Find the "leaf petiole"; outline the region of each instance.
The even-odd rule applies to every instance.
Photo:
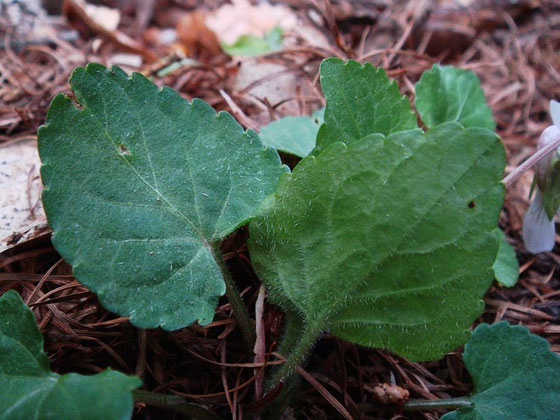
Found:
[[[256,338],[253,324],[236,286],[224,261],[218,245],[215,245],[212,250],[213,256],[222,274],[226,287],[226,295],[238,324],[241,330],[243,338],[248,347],[252,352]]]
[[[463,397],[454,398],[433,400],[427,400],[415,399],[407,401],[402,407],[402,410],[408,411],[425,410],[443,409],[462,408],[466,408],[470,407],[475,404],[467,398]]]
[[[286,361],[275,373],[272,377],[269,383],[272,387],[279,382],[285,382],[294,372],[297,366],[303,362],[311,349],[320,336],[325,324],[324,318],[320,316],[316,318],[311,322],[304,324],[302,333],[294,344],[290,346],[289,352],[286,356]],[[290,323],[295,321],[289,320],[287,325],[288,327],[286,336],[291,342],[294,337],[294,334],[293,328],[290,328]],[[283,344],[282,347],[288,347]],[[292,327],[298,324],[294,324]]]

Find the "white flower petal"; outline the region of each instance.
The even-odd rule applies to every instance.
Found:
[[[549,220],[544,207],[541,191],[537,187],[535,196],[524,218],[522,236],[527,250],[532,253],[537,253],[551,251],[555,244],[555,225],[554,220]]]
[[[560,102],[551,99],[550,103],[549,112],[554,125],[559,126],[560,126]]]

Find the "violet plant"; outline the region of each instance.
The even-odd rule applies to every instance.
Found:
[[[70,84],[79,107],[67,96],[57,95],[38,134],[44,186],[43,200],[56,249],[72,266],[77,279],[97,294],[101,304],[141,328],[179,329],[192,323],[209,324],[219,297],[226,294],[249,350],[253,348],[254,328],[243,301],[225,265],[220,250],[220,241],[244,224],[249,224],[249,247],[254,268],[268,290],[269,299],[286,311],[286,330],[279,350],[287,361],[270,375],[270,388],[290,380],[297,366],[304,362],[324,332],[361,345],[388,349],[412,360],[436,360],[470,340],[470,326],[485,308],[482,298],[501,268],[517,262],[497,224],[504,197],[505,152],[477,77],[470,71],[435,65],[416,84],[415,113],[409,101],[379,67],[331,58],[321,64],[321,84],[327,103],[324,116],[281,120],[262,131],[275,147],[304,157],[290,173],[274,148],[265,146],[256,132],[243,130],[230,114],[215,111],[200,99],[190,103],[168,88],[159,89],[138,73],[128,77],[121,69],[92,64],[74,71]],[[50,388],[37,385],[66,380],[48,371],[40,335],[21,299],[11,292],[0,299],[0,349],[8,356],[0,359],[0,412],[11,414],[0,418],[86,418],[100,408],[83,399],[70,415],[57,411]],[[112,372],[71,382],[77,391],[101,380],[119,393],[104,419],[129,417],[133,400],[168,407],[197,418],[215,419],[214,413],[176,398],[136,390],[139,380]],[[476,329],[468,359],[473,371],[480,367],[476,357],[491,350],[500,355],[520,331],[501,326]],[[500,379],[491,375],[485,383],[493,388],[489,395],[478,381],[476,397],[444,406],[464,407],[450,418],[467,418],[491,405],[503,404],[512,388],[499,388]],[[551,413],[560,408],[553,385],[534,394],[517,391],[514,399]],[[517,369],[512,377],[539,375],[540,364],[527,364]],[[544,352],[541,344],[535,351],[529,345],[513,358],[538,357]],[[298,127],[305,127],[305,147],[297,147]],[[551,369],[560,370],[556,358],[550,362]],[[486,418],[500,418],[485,411]],[[13,372],[12,365],[26,367]]]

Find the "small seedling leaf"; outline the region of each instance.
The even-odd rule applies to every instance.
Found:
[[[301,157],[305,157],[315,148],[317,133],[324,119],[324,108],[309,116],[287,116],[277,121],[273,121],[268,125],[262,128],[260,132],[260,137],[264,145],[273,147],[279,151]]]
[[[221,257],[214,250],[220,240],[251,218],[264,197],[273,192],[280,174],[285,171],[274,148],[265,149],[254,131],[245,132],[227,112],[216,113],[207,103],[196,99],[190,104],[170,88],[159,89],[140,74],[134,73],[130,78],[117,66],[109,70],[96,63],[74,70],[70,84],[81,109],[77,108],[70,98],[60,94],[52,101],[45,125],[39,129],[39,151],[43,164],[41,172],[44,185],[43,202],[53,234],[52,241],[58,251],[73,267],[76,278],[96,293],[104,307],[120,315],[128,316],[134,325],[144,328],[178,329],[198,320],[204,325],[212,320],[216,303],[226,288],[216,259]]]
[[[435,64],[431,69],[423,73],[415,88],[415,105],[423,122],[428,129],[446,122],[459,122],[465,127],[477,127],[484,128],[494,131],[495,125],[491,111],[486,102],[485,97],[478,78],[473,71]]]
[[[512,287],[516,284],[519,277],[519,263],[517,259],[515,250],[513,248],[508,242],[504,233],[500,228],[495,231],[499,238],[499,247],[497,257],[493,267],[496,280],[503,285],[507,287]]]
[[[95,375],[87,376],[74,373],[59,375],[50,371],[48,359],[43,350],[43,339],[32,313],[15,291],[7,291],[0,299],[0,419],[109,419],[119,420],[131,418],[133,408],[133,400],[131,391],[141,386],[141,380],[133,376],[128,376],[116,371],[106,370]]]
[[[327,103],[325,113],[325,123],[320,128],[317,139],[317,145],[314,155],[318,153],[332,143],[341,141],[347,143],[378,133],[385,135],[400,131],[417,128],[416,116],[412,110],[408,98],[401,95],[395,81],[391,82],[382,68],[376,68],[369,64],[361,64],[352,60],[345,62],[336,58],[328,58],[322,62],[320,70],[322,88]]]
[[[482,324],[475,329],[472,337],[465,347],[463,358],[466,367],[472,378],[474,386],[474,394],[469,398],[474,406],[449,413],[442,417],[442,420],[470,420],[481,419],[492,420],[515,419],[553,419],[560,418],[560,357],[550,350],[550,344],[544,339],[530,333],[527,328],[520,326],[510,326],[507,322],[503,321],[492,325]]]
[[[447,123],[432,129],[425,135],[418,129],[395,133],[385,137],[380,133],[348,144],[335,143],[318,155],[304,158],[291,173],[282,176],[276,193],[265,201],[260,215],[250,223],[250,251],[257,272],[269,289],[271,299],[289,311],[299,311],[307,324],[323,323],[322,327],[347,340],[366,345],[387,348],[415,360],[436,359],[465,342],[470,335],[468,328],[484,307],[481,299],[494,278],[492,268],[498,249],[498,239],[495,232],[505,190],[500,181],[505,165],[504,147],[498,137],[488,130],[476,128],[464,129],[459,123]]]
[[[243,56],[258,55],[273,51],[277,51],[282,48],[283,40],[283,30],[279,27],[274,27],[265,35],[261,37],[253,34],[246,34],[242,35],[232,44],[223,43],[222,48],[226,53],[233,56],[238,55]]]

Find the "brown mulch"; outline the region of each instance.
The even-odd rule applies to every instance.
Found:
[[[344,58],[352,58],[384,67],[406,94],[412,95],[414,82],[436,61],[474,70],[480,78],[508,154],[508,173],[534,152],[540,132],[549,125],[548,100],[560,97],[560,4],[555,0],[479,1],[464,9],[451,0],[438,2],[363,0],[314,1],[291,0],[283,1],[323,34],[330,46],[321,48],[302,42],[300,46],[260,57],[261,62],[280,63],[298,75],[302,88],[291,101],[302,114],[321,106],[317,73],[321,59],[334,55]],[[155,330],[138,330],[125,319],[101,309],[94,295],[74,280],[69,266],[62,261],[46,237],[32,241],[0,255],[0,293],[15,288],[34,309],[54,372],[94,373],[109,367],[142,377],[146,390],[179,395],[232,418],[253,418],[255,368],[243,365],[254,361],[245,349],[225,296],[217,307],[214,322],[205,327],[193,326],[171,333]],[[466,395],[471,391],[470,378],[463,367],[460,352],[452,353],[439,362],[414,363],[385,351],[360,347],[326,335],[317,345],[303,373],[294,418],[332,419],[341,417],[337,403],[355,419],[438,418],[441,413],[400,413],[393,407],[381,406],[371,398],[376,384],[393,383],[409,390],[411,398],[435,399]],[[20,42],[6,20],[0,22],[0,144],[34,137],[54,94],[69,91],[67,81],[72,69],[88,62],[109,63],[127,44],[114,34],[100,34],[80,21],[80,16],[69,12],[70,22],[62,16],[53,16],[42,38]],[[279,118],[286,108],[247,96],[250,89],[236,90],[233,81],[240,66],[223,54],[208,54],[209,45],[182,45],[182,51],[195,54],[200,63],[160,72],[182,59],[180,51],[156,43],[150,35],[174,19],[176,14],[217,7],[222,1],[158,0],[150,18],[136,10],[133,1],[115,0],[104,3],[122,10],[122,23],[118,30],[137,42],[127,49],[145,57],[140,70],[157,84],[171,86],[188,99],[200,97],[218,109],[229,110],[245,127],[259,127],[265,118]],[[520,235],[523,214],[527,208],[531,174],[525,175],[509,190],[499,223],[514,246],[521,266],[520,282],[510,290],[496,285],[486,295],[486,310],[479,321],[494,322],[502,319],[523,325],[550,341],[553,350],[560,353],[560,277],[555,269],[560,260],[559,246],[552,252],[534,256],[525,251]],[[222,250],[253,317],[260,284],[251,268],[245,243],[246,233],[243,229],[225,241]],[[268,360],[279,360],[272,354],[281,331],[282,313],[266,303],[263,312]],[[136,418],[180,418],[170,411],[136,405]],[[252,86],[273,82],[274,75]]]

